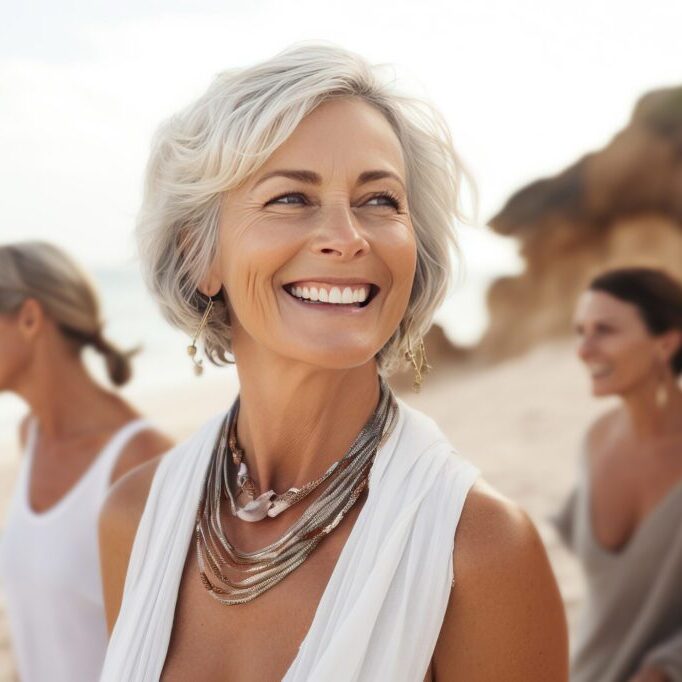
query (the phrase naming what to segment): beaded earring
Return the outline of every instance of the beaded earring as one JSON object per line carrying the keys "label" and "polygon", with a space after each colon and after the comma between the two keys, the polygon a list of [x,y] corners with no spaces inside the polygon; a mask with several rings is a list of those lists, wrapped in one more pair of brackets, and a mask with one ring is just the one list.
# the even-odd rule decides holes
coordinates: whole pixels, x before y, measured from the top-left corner
{"label": "beaded earring", "polygon": [[201,320],[192,340],[192,344],[187,347],[187,352],[192,360],[194,368],[194,372],[196,376],[200,376],[203,372],[203,366],[202,359],[197,357],[197,348],[196,343],[207,322],[209,316],[213,305],[213,300],[209,297],[208,303]]}
{"label": "beaded earring", "polygon": [[432,367],[428,364],[423,337],[419,336],[419,342],[415,351],[412,347],[409,332],[407,338],[407,350],[405,353],[405,359],[411,363],[415,373],[413,387],[414,392],[420,392],[424,377],[424,375],[431,371]]}

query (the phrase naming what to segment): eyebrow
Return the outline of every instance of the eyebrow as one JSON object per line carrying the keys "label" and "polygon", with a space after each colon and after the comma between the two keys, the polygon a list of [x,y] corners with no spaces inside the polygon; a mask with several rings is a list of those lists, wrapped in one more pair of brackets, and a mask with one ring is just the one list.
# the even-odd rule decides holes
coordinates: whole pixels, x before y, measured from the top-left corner
{"label": "eyebrow", "polygon": [[[282,169],[270,172],[266,174],[257,181],[253,187],[254,189],[264,182],[274,177],[283,177],[305,183],[318,186],[323,183],[320,175],[312,171],[289,169]],[[383,170],[371,170],[363,172],[359,176],[356,185],[360,185],[379,180],[388,178],[397,181],[404,190],[405,186],[403,180],[396,174],[391,171]]]}

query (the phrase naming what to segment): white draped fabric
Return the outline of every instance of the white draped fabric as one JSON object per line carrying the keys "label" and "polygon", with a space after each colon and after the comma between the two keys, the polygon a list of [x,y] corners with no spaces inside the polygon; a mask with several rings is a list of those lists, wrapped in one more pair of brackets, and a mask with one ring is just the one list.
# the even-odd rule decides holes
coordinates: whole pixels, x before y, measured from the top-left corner
{"label": "white draped fabric", "polygon": [[[457,454],[433,420],[398,400],[399,410],[395,430],[378,451],[370,476],[368,496],[336,564],[305,639],[283,682],[377,682],[421,682],[428,668],[444,616],[453,580],[452,554],[455,532],[466,496],[480,471]],[[162,670],[171,634],[178,591],[186,556],[192,541],[196,513],[209,461],[224,414],[218,416],[164,457],[156,473],[133,546],[120,613],[111,637],[101,682],[158,682]]]}

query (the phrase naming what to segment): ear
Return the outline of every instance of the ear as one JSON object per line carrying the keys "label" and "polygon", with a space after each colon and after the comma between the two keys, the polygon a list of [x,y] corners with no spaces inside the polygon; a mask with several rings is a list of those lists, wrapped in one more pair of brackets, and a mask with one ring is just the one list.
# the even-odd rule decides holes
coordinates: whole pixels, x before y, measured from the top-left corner
{"label": "ear", "polygon": [[672,329],[663,333],[658,336],[658,344],[662,358],[668,364],[682,346],[682,330],[676,329]]}
{"label": "ear", "polygon": [[17,318],[19,330],[25,340],[31,341],[38,335],[45,324],[45,315],[41,305],[35,298],[27,298],[20,307],[18,313]]}
{"label": "ear", "polygon": [[197,288],[203,295],[210,297],[214,296],[220,292],[222,288],[222,280],[220,276],[218,265],[218,258],[216,258],[203,278],[200,280]]}

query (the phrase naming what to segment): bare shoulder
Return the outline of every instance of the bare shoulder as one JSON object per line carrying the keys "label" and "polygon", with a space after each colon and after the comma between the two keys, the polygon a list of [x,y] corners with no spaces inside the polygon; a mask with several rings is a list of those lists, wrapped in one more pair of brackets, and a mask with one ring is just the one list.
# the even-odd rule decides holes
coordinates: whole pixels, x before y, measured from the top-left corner
{"label": "bare shoulder", "polygon": [[507,682],[561,682],[568,679],[568,636],[562,600],[542,542],[534,525],[524,510],[504,497],[480,479],[474,484],[467,497],[456,534],[456,550],[453,557],[455,581],[433,658],[434,680],[466,679],[472,682],[491,682],[503,679]]}
{"label": "bare shoulder", "polygon": [[606,441],[613,433],[620,419],[621,411],[620,407],[614,407],[597,417],[589,426],[585,434],[585,444],[589,453],[597,452],[603,446]]}
{"label": "bare shoulder", "polygon": [[120,454],[111,475],[111,482],[114,483],[130,471],[168,451],[173,445],[171,439],[163,433],[155,429],[150,428],[142,431],[135,435],[123,449]]}
{"label": "bare shoulder", "polygon": [[100,560],[103,583],[105,608],[109,630],[111,631],[119,612],[128,565],[136,532],[145,507],[148,494],[157,468],[162,456],[158,456],[129,471],[113,484],[103,505],[99,517],[99,536]]}

